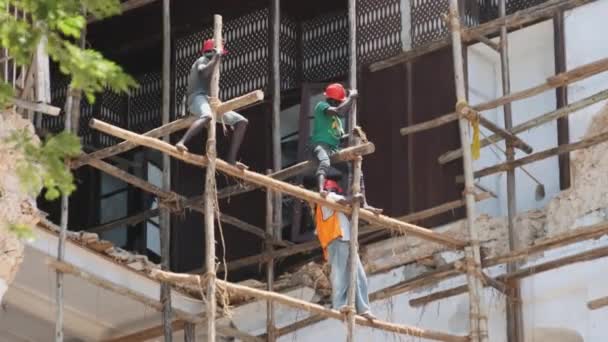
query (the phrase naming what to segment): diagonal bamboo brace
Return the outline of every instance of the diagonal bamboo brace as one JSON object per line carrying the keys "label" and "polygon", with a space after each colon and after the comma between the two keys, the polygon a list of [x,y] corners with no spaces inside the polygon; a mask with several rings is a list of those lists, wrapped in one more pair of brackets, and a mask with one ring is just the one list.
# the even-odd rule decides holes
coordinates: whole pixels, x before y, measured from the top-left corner
{"label": "diagonal bamboo brace", "polygon": [[221,115],[227,112],[245,108],[261,101],[264,99],[264,94],[262,90],[257,90],[221,103],[213,108],[216,111],[217,115]]}
{"label": "diagonal bamboo brace", "polygon": [[[342,205],[332,200],[322,197],[317,193],[299,187],[249,170],[243,170],[220,159],[216,159],[216,165],[217,169],[231,176],[280,192],[285,193],[303,200],[325,206],[350,215],[352,207]],[[203,167],[207,166],[207,157],[186,152],[181,152],[171,145],[159,140],[137,134],[98,120],[93,119],[89,122],[91,127],[102,132],[151,148],[155,149],[191,164]],[[360,218],[370,223],[390,229],[403,234],[410,234],[417,237],[439,243],[450,247],[459,249],[468,246],[466,242],[451,237],[434,231],[382,215],[377,215],[368,210],[360,209]]]}

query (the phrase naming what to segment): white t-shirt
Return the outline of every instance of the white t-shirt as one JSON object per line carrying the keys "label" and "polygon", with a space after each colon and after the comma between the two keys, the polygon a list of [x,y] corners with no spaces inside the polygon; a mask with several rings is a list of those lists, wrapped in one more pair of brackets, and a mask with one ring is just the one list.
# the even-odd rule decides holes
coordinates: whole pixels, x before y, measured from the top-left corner
{"label": "white t-shirt", "polygon": [[[338,219],[339,223],[342,233],[342,241],[350,241],[350,219],[342,212],[338,212]],[[330,208],[324,207],[322,205],[321,209],[324,221],[326,220],[334,214],[334,210]],[[345,197],[335,193],[331,192],[327,194],[327,198],[332,200],[337,201],[345,199]]]}

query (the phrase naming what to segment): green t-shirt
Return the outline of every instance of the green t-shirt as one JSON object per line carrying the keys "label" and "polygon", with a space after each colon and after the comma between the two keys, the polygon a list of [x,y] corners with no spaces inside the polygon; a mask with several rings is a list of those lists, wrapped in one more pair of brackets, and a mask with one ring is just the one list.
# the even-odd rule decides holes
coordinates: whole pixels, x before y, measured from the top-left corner
{"label": "green t-shirt", "polygon": [[324,112],[331,106],[325,101],[321,101],[315,106],[314,113],[314,119],[313,130],[311,138],[311,144],[323,143],[328,145],[336,150],[339,148],[340,139],[344,134],[342,119],[336,115],[329,115]]}

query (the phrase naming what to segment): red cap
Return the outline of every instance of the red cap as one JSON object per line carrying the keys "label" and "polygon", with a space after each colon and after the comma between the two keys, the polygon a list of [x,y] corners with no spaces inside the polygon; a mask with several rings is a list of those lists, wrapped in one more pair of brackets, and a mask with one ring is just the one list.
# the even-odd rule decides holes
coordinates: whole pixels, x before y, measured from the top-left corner
{"label": "red cap", "polygon": [[326,179],[324,183],[324,186],[325,190],[329,190],[327,191],[334,190],[338,192],[338,193],[342,193],[343,191],[336,181],[330,179]]}
{"label": "red cap", "polygon": [[[214,41],[214,39],[208,39],[204,41],[203,44],[201,52],[203,53],[213,50],[215,46]],[[229,52],[225,49],[222,49],[222,55],[224,55],[228,53]]]}
{"label": "red cap", "polygon": [[335,83],[327,86],[324,95],[328,98],[333,99],[339,101],[343,101],[346,97],[346,92],[344,88],[341,84],[337,83]]}

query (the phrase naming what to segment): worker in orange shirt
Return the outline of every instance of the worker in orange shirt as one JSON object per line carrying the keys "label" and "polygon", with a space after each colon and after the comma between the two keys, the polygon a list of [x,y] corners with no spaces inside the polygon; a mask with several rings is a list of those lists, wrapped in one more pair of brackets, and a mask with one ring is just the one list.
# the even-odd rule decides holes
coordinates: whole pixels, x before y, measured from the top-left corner
{"label": "worker in orange shirt", "polygon": [[[347,296],[350,283],[349,268],[350,239],[355,237],[351,237],[351,222],[345,214],[323,206],[317,205],[315,215],[316,233],[322,247],[325,260],[330,262],[331,268],[330,280],[332,285],[332,307],[343,312],[347,307]],[[371,311],[369,302],[367,278],[361,262],[357,254],[357,270],[355,296],[356,313],[370,320],[376,319]],[[338,183],[330,179],[326,179],[324,183],[324,189],[327,193],[327,198],[342,204],[349,204],[352,200],[347,200],[342,194],[343,192]]]}

